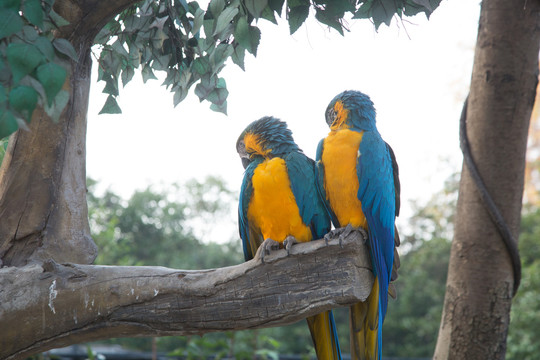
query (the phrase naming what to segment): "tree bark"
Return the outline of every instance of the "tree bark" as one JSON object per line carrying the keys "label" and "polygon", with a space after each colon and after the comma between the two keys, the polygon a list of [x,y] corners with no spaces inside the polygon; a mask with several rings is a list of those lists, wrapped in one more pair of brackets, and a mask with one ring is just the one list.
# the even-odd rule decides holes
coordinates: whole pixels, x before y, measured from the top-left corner
{"label": "tree bark", "polygon": [[0,359],[22,359],[39,352],[80,342],[115,337],[180,335],[201,334],[206,332],[261,328],[288,324],[332,308],[349,305],[367,299],[373,282],[369,254],[359,232],[354,232],[340,243],[336,238],[326,245],[324,240],[298,244],[293,247],[289,256],[283,249],[266,256],[264,265],[258,255],[251,261],[231,267],[207,270],[190,271],[169,269],[161,267],[143,267],[99,266],[66,264],[60,265],[51,261],[42,265],[34,264],[23,267],[8,267],[0,269],[0,322],[2,329],[0,340]]}
{"label": "tree bark", "polygon": [[86,190],[86,120],[89,97],[91,63],[90,50],[94,37],[104,24],[124,8],[137,1],[131,0],[101,1],[79,1],[57,0],[54,9],[71,23],[60,29],[55,35],[70,40],[78,54],[78,61],[71,64],[71,71],[63,88],[70,93],[70,100],[58,122],[53,123],[42,108],[38,108],[33,115],[29,131],[20,130],[12,135],[0,172],[0,265],[15,266],[52,259],[57,262],[92,263],[97,253],[97,249],[90,235],[87,217]]}
{"label": "tree bark", "polygon": [[[484,0],[482,4],[467,115],[467,129],[473,158],[487,188],[501,212],[517,242],[522,200],[528,126],[535,96],[540,38],[540,23],[539,18],[540,4],[538,0],[509,1],[503,0]],[[506,341],[514,280],[511,259],[505,246],[481,199],[467,167],[463,165],[460,185],[454,238],[451,252],[445,299],[440,329],[434,359],[505,359]]]}

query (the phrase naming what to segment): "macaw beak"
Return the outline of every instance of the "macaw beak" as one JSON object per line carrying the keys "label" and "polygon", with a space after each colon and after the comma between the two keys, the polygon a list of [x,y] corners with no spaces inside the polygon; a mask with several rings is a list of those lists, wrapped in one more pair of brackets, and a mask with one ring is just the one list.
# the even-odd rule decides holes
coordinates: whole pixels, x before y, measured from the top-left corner
{"label": "macaw beak", "polygon": [[242,157],[241,159],[243,167],[245,168],[243,169],[246,169],[250,163],[250,159],[248,158],[246,158]]}

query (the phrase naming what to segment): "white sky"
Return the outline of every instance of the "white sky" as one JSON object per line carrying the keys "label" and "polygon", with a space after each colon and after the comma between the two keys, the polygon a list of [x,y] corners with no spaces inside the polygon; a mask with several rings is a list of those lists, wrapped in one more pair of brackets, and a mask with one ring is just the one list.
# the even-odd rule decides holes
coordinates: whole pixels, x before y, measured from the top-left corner
{"label": "white sky", "polygon": [[293,36],[289,35],[288,24],[283,19],[278,27],[264,20],[259,23],[263,35],[256,56],[246,55],[246,72],[231,63],[219,74],[226,79],[229,92],[228,103],[228,116],[210,111],[208,102],[200,103],[192,90],[185,101],[173,108],[171,94],[155,80],[143,85],[138,73],[120,94],[119,103],[123,111],[122,115],[97,115],[106,98],[101,92],[105,84],[94,82],[91,92],[87,144],[87,174],[126,198],[136,189],[142,189],[151,184],[166,184],[213,175],[223,176],[232,189],[239,189],[243,175],[243,168],[235,149],[236,139],[247,124],[263,116],[272,115],[288,122],[296,141],[308,156],[314,157],[318,141],[329,132],[324,120],[324,112],[330,100],[343,90],[354,89],[367,93],[375,103],[379,132],[394,149],[400,168],[403,208],[401,222],[406,220],[409,200],[428,198],[431,193],[442,188],[444,179],[461,166],[458,138],[458,123],[462,102],[468,91],[478,24],[479,1],[459,0],[444,0],[428,22],[423,15],[401,21],[394,19],[390,28],[382,24],[377,33],[368,20],[353,20],[349,22],[350,32],[342,36],[316,22],[312,16]]}

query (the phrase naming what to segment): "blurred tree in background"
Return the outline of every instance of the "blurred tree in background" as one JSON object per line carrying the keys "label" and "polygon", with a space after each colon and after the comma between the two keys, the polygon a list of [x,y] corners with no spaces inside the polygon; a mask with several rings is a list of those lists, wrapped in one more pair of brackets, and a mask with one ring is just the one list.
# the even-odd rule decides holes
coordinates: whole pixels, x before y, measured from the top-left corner
{"label": "blurred tree in background", "polygon": [[540,208],[536,207],[526,207],[522,216],[520,240],[519,245],[522,263],[522,283],[519,291],[514,298],[512,307],[510,327],[508,337],[507,359],[511,360],[524,359],[535,359],[540,351],[540,344],[538,340],[540,336],[540,329],[538,325],[540,322],[540,303],[538,300],[540,297]]}
{"label": "blurred tree in background", "polygon": [[[95,180],[88,179],[88,200],[92,234],[100,250],[96,264],[119,265],[149,265],[191,269],[223,267],[243,262],[240,242],[235,227],[229,227],[230,234],[222,234],[221,238],[231,238],[225,243],[208,242],[196,235],[197,229],[206,224],[216,224],[236,208],[237,197],[220,178],[210,177],[201,182],[189,181],[181,186],[175,185],[159,190],[152,187],[135,192],[127,201],[108,189],[99,196],[95,191],[97,184]],[[459,173],[455,173],[444,183],[444,189],[436,193],[426,202],[412,203],[413,213],[402,233],[400,277],[397,282],[398,298],[390,303],[384,329],[385,356],[428,358],[432,356],[437,338],[443,304],[451,242]],[[200,360],[209,356],[251,359],[256,354],[272,358],[280,354],[313,355],[310,336],[303,321],[289,326],[258,330],[207,334],[201,337],[165,337],[155,339],[158,351]],[[520,240],[523,268],[523,284],[513,303],[508,341],[508,360],[534,358],[540,350],[540,345],[536,340],[540,335],[537,325],[540,320],[540,304],[537,300],[540,296],[540,208],[532,204],[524,207]],[[348,311],[344,308],[335,311],[342,349],[348,349]],[[126,347],[147,351],[152,349],[152,338],[109,339]]]}
{"label": "blurred tree in background", "polygon": [[96,184],[93,180],[88,180],[88,192],[89,217],[92,235],[100,251],[95,263],[110,265],[149,265],[188,269],[215,268],[237,264],[242,262],[241,250],[236,246],[238,242],[232,240],[236,233],[224,234],[223,238],[231,239],[228,243],[222,244],[203,241],[195,236],[193,221],[197,220],[201,222],[200,227],[213,226],[222,217],[230,212],[230,207],[236,200],[236,195],[225,187],[222,180],[214,177],[210,177],[201,183],[191,181],[182,186],[173,186],[169,189],[158,191],[150,187],[141,191],[137,191],[126,201],[108,189],[102,196],[95,195],[93,189]]}

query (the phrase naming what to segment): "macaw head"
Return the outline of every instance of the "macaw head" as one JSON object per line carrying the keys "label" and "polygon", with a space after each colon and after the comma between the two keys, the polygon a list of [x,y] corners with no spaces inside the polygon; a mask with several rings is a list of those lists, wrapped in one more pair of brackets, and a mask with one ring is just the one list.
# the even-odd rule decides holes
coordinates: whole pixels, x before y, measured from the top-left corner
{"label": "macaw head", "polygon": [[289,130],[286,123],[273,117],[264,117],[249,124],[241,134],[237,141],[236,146],[237,151],[241,157],[242,163],[245,169],[255,158],[264,158],[268,159],[288,153],[292,151],[301,151],[294,141],[291,130]]}
{"label": "macaw head", "polygon": [[373,103],[368,96],[361,92],[352,90],[348,90],[341,93],[334,98],[327,107],[325,115],[327,123],[332,130],[346,129],[349,128],[360,130],[376,130],[375,119],[376,112]]}

